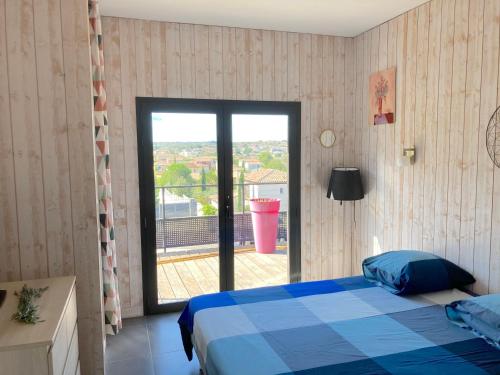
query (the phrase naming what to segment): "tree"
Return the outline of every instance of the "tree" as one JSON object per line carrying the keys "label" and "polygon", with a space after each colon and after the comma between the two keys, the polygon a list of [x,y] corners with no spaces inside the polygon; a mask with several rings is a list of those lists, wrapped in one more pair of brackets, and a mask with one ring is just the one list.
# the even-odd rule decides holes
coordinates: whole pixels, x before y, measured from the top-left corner
{"label": "tree", "polygon": [[207,179],[205,170],[203,167],[201,174],[201,187],[202,191],[206,191],[206,189]]}
{"label": "tree", "polygon": [[216,172],[213,168],[206,173],[206,176],[207,184],[212,185],[217,185],[218,181],[217,173]]}
{"label": "tree", "polygon": [[275,169],[283,171],[287,170],[286,164],[281,160],[273,157],[273,155],[268,151],[264,151],[259,154],[258,158],[264,168]]}
{"label": "tree", "polygon": [[[171,186],[189,186],[194,184],[194,180],[191,174],[193,172],[185,164],[181,163],[174,163],[169,165],[160,177],[156,180],[156,187]],[[181,188],[179,189],[175,189],[174,193],[190,196],[192,195],[192,188]]]}
{"label": "tree", "polygon": [[271,161],[273,158],[272,154],[268,151],[262,151],[258,156],[259,161],[264,165]]}
{"label": "tree", "polygon": [[244,185],[245,179],[244,174],[244,170],[242,169],[240,173],[239,179],[238,190],[237,206],[237,210],[238,212],[242,212],[244,207]]}
{"label": "tree", "polygon": [[202,206],[202,210],[203,216],[213,216],[217,215],[217,208],[210,204],[205,204]]}
{"label": "tree", "polygon": [[267,168],[279,170],[284,171],[288,170],[287,169],[285,165],[281,160],[277,159],[273,159],[264,165]]}

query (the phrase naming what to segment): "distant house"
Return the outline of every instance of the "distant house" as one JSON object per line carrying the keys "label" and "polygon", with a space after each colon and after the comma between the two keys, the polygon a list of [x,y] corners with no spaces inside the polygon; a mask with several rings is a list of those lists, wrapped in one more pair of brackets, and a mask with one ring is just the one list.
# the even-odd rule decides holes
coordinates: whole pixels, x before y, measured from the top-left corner
{"label": "distant house", "polygon": [[251,171],[250,172],[258,170],[261,168],[261,163],[259,160],[253,159],[249,159],[251,160],[241,160],[239,164],[241,165],[239,166],[243,168],[247,171]]}
{"label": "distant house", "polygon": [[274,169],[263,168],[245,175],[245,183],[250,185],[245,189],[248,189],[246,193],[250,199],[257,198],[275,198],[280,199],[280,211],[288,211],[288,176],[287,172]]}
{"label": "distant house", "polygon": [[197,216],[198,212],[197,201],[193,198],[188,198],[190,197],[176,195],[166,189],[160,189],[156,204],[156,218],[165,218],[186,217]]}
{"label": "distant house", "polygon": [[196,158],[193,162],[198,168],[203,169],[207,172],[208,171],[212,169],[216,169],[217,167],[217,160],[216,156],[212,157],[200,157]]}

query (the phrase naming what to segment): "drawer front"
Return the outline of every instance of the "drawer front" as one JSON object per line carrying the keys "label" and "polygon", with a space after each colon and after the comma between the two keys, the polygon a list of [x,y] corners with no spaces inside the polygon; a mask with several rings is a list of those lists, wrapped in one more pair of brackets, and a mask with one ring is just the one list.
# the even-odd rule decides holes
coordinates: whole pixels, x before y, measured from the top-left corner
{"label": "drawer front", "polygon": [[49,365],[47,355],[48,347],[39,347],[37,348],[28,348],[24,349],[0,352],[0,375],[28,374],[31,375],[49,375]]}
{"label": "drawer front", "polygon": [[49,355],[51,367],[51,374],[58,375],[62,375],[68,354],[73,334],[75,330],[77,317],[75,289],[73,287],[69,302],[62,317],[61,324],[58,331],[53,345],[50,351]]}
{"label": "drawer front", "polygon": [[73,375],[76,373],[78,365],[78,359],[79,355],[78,346],[78,331],[75,325],[74,331],[69,350],[65,365],[63,372],[63,375]]}

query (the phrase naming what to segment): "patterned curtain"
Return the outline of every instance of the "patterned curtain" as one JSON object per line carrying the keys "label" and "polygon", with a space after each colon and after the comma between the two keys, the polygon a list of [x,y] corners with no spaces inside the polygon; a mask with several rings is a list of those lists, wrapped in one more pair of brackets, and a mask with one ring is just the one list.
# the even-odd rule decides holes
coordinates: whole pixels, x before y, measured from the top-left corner
{"label": "patterned curtain", "polygon": [[113,211],[111,185],[111,175],[109,161],[109,131],[107,113],[104,67],[101,21],[98,0],[88,0],[89,16],[90,48],[91,52],[94,108],[95,138],[96,139],[95,152],[99,207],[101,248],[103,279],[103,298],[105,314],[105,325],[107,334],[116,334],[121,327],[121,314],[118,287],[115,240],[114,234]]}

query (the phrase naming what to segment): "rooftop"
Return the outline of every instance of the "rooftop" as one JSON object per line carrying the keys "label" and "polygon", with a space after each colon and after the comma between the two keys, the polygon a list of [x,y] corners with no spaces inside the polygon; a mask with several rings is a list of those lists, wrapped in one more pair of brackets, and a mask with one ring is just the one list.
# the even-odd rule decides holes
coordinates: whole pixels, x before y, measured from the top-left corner
{"label": "rooftop", "polygon": [[287,183],[288,179],[288,173],[283,171],[272,169],[263,168],[256,171],[248,173],[245,177],[245,181],[249,183]]}

